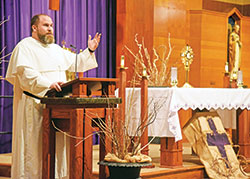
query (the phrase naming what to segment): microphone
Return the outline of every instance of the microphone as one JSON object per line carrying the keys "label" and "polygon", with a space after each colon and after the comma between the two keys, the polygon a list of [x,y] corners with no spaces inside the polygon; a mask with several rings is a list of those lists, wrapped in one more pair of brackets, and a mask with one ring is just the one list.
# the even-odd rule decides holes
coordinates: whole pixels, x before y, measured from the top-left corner
{"label": "microphone", "polygon": [[70,47],[76,50],[75,53],[76,53],[75,66],[75,79],[77,79],[77,48],[71,44]]}
{"label": "microphone", "polygon": [[70,47],[75,49],[76,51],[77,48],[71,44]]}

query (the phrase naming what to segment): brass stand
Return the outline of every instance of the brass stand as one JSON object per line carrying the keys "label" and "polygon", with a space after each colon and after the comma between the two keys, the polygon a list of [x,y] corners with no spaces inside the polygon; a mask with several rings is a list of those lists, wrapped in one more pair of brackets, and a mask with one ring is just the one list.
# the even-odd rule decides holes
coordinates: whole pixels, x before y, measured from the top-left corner
{"label": "brass stand", "polygon": [[184,65],[184,67],[186,71],[186,76],[185,85],[184,83],[183,88],[192,88],[192,87],[188,82],[188,78],[191,62],[192,64],[193,58],[193,53],[192,48],[188,45],[186,45],[182,50],[181,55],[181,59]]}

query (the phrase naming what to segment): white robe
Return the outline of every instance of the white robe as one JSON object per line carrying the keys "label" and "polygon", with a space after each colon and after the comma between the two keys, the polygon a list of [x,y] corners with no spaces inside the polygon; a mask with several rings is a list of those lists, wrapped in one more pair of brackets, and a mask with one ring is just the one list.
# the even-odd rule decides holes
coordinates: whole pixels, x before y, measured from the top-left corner
{"label": "white robe", "polygon": [[[11,177],[14,179],[42,179],[42,115],[43,105],[37,100],[24,94],[23,91],[27,91],[37,96],[42,97],[49,90],[49,86],[54,82],[62,81],[65,82],[66,78],[65,70],[74,71],[75,69],[75,54],[63,49],[56,44],[44,45],[30,36],[19,42],[13,51],[11,57],[6,75],[6,79],[14,86],[13,113],[13,126],[12,149],[12,158]],[[56,166],[56,175],[61,178],[67,175],[66,146],[63,136],[57,135],[56,153],[57,151],[56,158],[59,162]],[[94,54],[90,54],[87,49],[78,54],[78,67],[77,71],[83,72],[98,66]],[[61,140],[57,140],[60,136]]]}

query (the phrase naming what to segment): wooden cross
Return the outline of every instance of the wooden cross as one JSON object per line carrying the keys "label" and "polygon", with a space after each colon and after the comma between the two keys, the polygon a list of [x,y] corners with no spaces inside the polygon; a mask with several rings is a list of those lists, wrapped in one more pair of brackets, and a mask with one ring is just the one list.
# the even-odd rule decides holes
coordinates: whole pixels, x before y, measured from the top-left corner
{"label": "wooden cross", "polygon": [[49,0],[49,9],[54,10],[59,10],[59,8],[60,0]]}
{"label": "wooden cross", "polygon": [[207,134],[207,142],[209,146],[217,146],[218,149],[222,157],[224,158],[228,161],[227,155],[225,149],[224,145],[230,145],[230,143],[226,134],[226,133],[219,134],[216,129],[216,127],[213,120],[210,118],[209,117],[208,121],[210,128],[213,132],[212,134]]}

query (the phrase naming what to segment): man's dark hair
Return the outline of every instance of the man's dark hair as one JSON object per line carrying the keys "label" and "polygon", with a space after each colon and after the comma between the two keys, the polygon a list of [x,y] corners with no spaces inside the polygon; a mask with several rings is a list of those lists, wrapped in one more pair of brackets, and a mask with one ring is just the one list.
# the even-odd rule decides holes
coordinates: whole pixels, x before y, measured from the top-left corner
{"label": "man's dark hair", "polygon": [[39,17],[43,15],[44,16],[49,16],[46,14],[38,14],[34,16],[33,16],[31,20],[31,34],[33,31],[32,26],[35,25],[37,25],[39,21]]}

